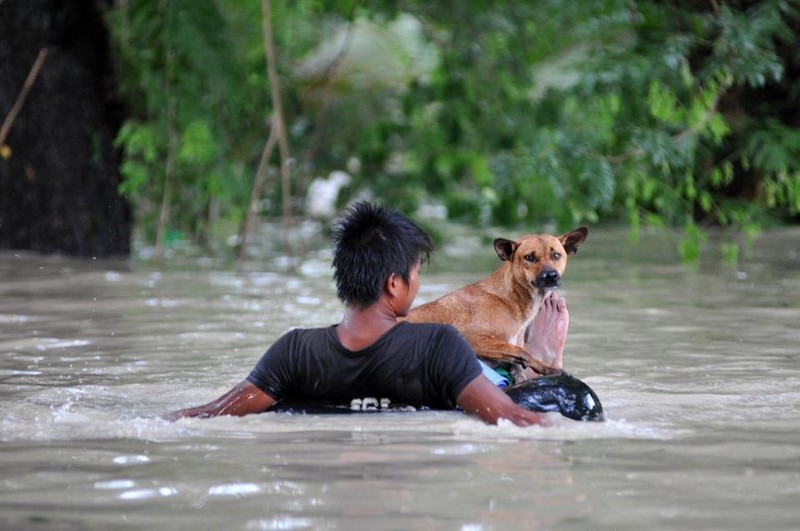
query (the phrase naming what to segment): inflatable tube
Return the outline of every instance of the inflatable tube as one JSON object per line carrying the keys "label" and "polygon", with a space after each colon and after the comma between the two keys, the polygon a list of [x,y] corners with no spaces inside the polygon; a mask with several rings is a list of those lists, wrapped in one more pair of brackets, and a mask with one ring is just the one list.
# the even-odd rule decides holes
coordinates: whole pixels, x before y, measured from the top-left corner
{"label": "inflatable tube", "polygon": [[[505,392],[520,406],[531,411],[540,412],[560,412],[563,416],[580,421],[604,421],[604,413],[599,398],[589,386],[580,380],[565,373],[560,375],[545,376],[503,388]],[[325,404],[307,400],[285,399],[273,406],[269,411],[296,414],[340,414],[415,411],[415,409],[386,403],[381,403],[373,399],[358,399],[349,404]]]}
{"label": "inflatable tube", "polygon": [[525,381],[505,388],[505,392],[520,406],[531,411],[540,412],[560,412],[563,416],[580,421],[604,421],[604,412],[600,401],[595,393],[587,384],[567,373],[557,375],[546,376]]}

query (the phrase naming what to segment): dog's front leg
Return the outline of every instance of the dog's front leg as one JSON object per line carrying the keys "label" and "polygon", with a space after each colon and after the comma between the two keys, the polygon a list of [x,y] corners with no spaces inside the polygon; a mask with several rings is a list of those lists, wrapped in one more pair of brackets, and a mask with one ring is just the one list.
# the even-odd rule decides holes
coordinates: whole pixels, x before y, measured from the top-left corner
{"label": "dog's front leg", "polygon": [[[545,365],[524,349],[487,334],[466,333],[466,338],[479,358],[486,362],[491,366],[495,367],[499,366],[516,365],[527,368],[541,375],[556,374],[561,371]],[[514,369],[515,375],[526,379],[523,372]]]}

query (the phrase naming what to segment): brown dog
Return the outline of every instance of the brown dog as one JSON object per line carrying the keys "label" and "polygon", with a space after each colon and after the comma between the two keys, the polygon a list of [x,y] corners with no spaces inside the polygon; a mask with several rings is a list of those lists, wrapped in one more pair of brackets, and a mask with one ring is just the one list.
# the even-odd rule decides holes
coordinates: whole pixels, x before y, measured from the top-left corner
{"label": "brown dog", "polygon": [[503,263],[493,274],[478,282],[464,287],[411,310],[406,320],[413,322],[450,323],[460,330],[480,358],[490,366],[508,369],[517,382],[528,378],[529,368],[540,374],[560,373],[560,367],[551,367],[534,357],[524,349],[529,327],[538,312],[547,291],[559,287],[567,262],[567,256],[575,254],[587,236],[589,229],[582,227],[557,237],[544,234],[526,235],[515,241],[499,238],[494,241],[494,248]]}

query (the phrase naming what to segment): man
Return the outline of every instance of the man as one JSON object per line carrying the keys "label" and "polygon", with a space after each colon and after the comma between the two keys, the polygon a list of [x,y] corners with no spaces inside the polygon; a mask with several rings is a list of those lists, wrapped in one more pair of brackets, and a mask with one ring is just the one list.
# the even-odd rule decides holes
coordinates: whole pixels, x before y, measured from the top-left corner
{"label": "man", "polygon": [[[333,267],[338,296],[346,308],[339,324],[324,328],[292,330],[281,337],[270,347],[246,379],[218,399],[202,406],[180,410],[167,416],[171,421],[183,417],[211,417],[221,415],[242,415],[263,412],[284,398],[298,398],[333,404],[350,404],[352,399],[374,398],[379,401],[436,409],[460,409],[493,425],[504,418],[518,425],[548,424],[545,416],[520,407],[486,377],[473,351],[461,334],[451,325],[399,323],[397,319],[407,315],[418,292],[420,267],[432,249],[430,237],[406,217],[391,209],[360,201],[350,208],[334,229]],[[563,349],[568,316],[563,301],[554,299],[545,304],[537,319],[542,338]],[[561,329],[564,336],[547,340],[547,331]]]}

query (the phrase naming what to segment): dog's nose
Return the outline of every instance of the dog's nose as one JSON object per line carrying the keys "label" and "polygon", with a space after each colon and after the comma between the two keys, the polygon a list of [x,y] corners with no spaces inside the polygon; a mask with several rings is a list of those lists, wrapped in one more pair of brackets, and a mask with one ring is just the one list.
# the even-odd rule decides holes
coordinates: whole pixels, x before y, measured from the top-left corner
{"label": "dog's nose", "polygon": [[557,287],[560,282],[560,277],[559,273],[555,270],[544,270],[537,278],[536,287],[541,288],[548,288]]}

